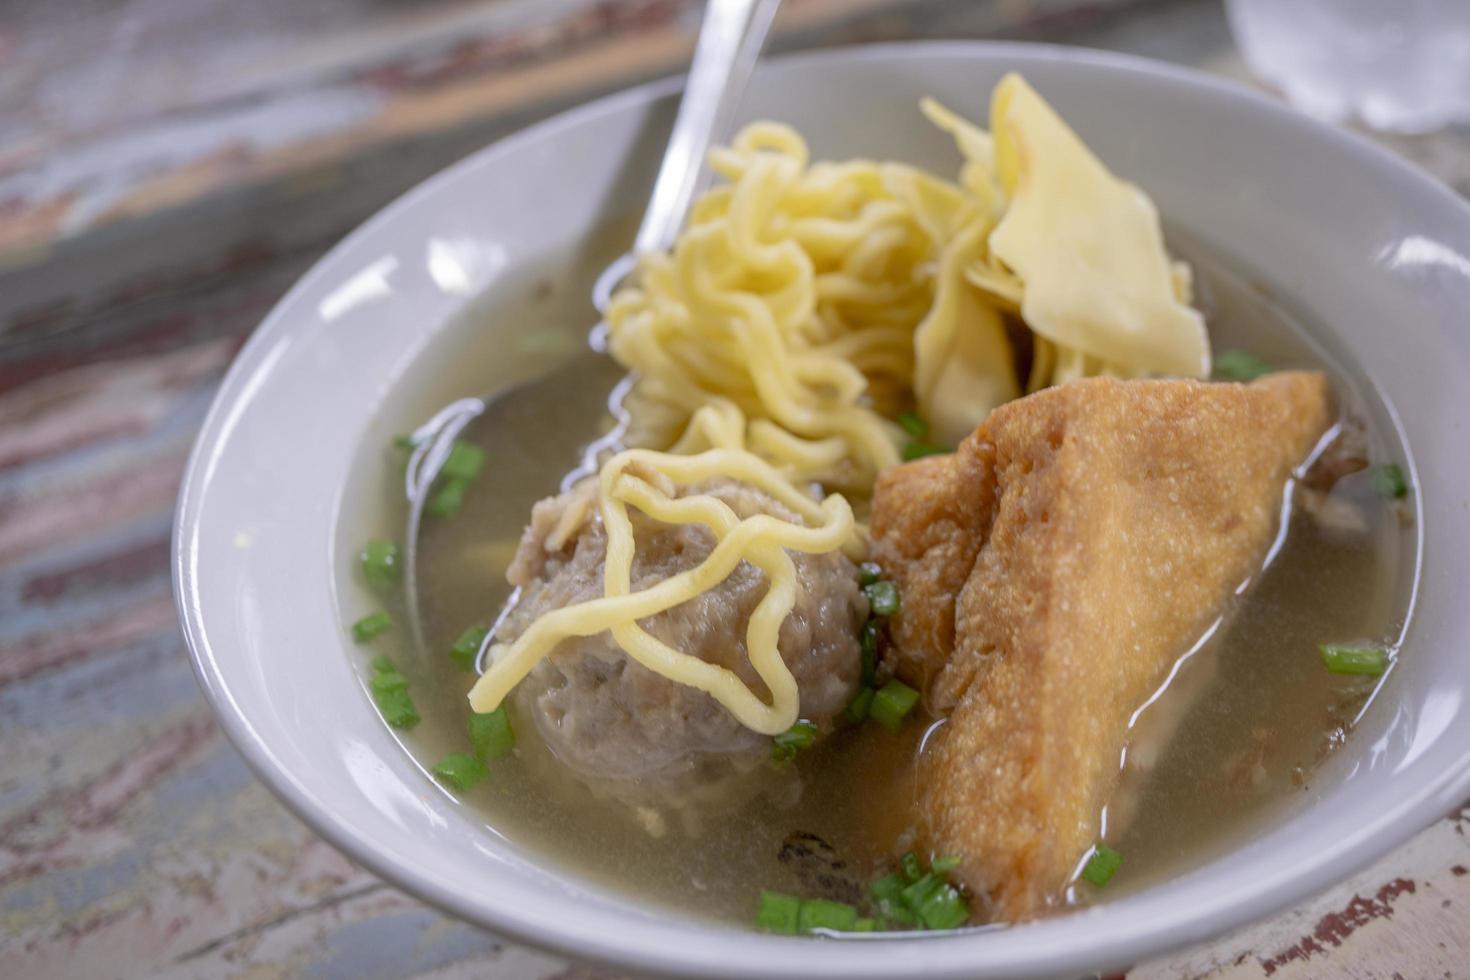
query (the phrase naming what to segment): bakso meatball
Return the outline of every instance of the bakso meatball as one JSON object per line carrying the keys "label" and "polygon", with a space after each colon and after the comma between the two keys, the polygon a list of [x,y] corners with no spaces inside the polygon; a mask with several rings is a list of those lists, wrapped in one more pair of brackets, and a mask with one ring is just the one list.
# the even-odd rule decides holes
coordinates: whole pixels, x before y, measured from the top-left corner
{"label": "bakso meatball", "polygon": [[[748,730],[710,695],[657,674],[633,660],[605,633],[563,640],[518,686],[515,695],[520,716],[532,718],[550,752],[585,782],[630,802],[678,802],[770,759],[771,737]],[[800,690],[800,716],[822,724],[841,712],[857,692],[861,670],[858,633],[868,611],[851,562],[840,553],[817,555],[790,552],[798,577],[797,600],[779,632],[779,649]],[[602,596],[606,534],[589,485],[537,503],[507,576],[521,593],[498,627],[496,642],[511,643],[539,617],[558,608]],[[764,700],[769,694],[748,660],[745,639],[749,616],[768,589],[764,573],[743,561],[719,586],[639,624],[654,636],[679,651],[732,670]],[[631,583],[635,592],[701,563],[716,546],[712,532],[702,525],[663,525],[630,508],[636,544]],[[800,524],[801,519],[767,494],[741,483],[722,479],[688,489],[718,497],[743,518],[762,512]]]}

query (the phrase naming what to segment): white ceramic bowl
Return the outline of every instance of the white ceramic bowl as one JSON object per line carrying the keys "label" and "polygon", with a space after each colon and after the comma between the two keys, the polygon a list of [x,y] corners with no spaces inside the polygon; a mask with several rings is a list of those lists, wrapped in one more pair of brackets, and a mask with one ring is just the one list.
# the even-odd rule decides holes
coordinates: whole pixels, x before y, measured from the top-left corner
{"label": "white ceramic bowl", "polygon": [[636,969],[691,976],[870,977],[921,973],[931,978],[1063,976],[1110,968],[1232,928],[1320,890],[1375,858],[1470,795],[1470,604],[1463,601],[1470,478],[1470,208],[1444,188],[1387,153],[1239,89],[1187,71],[1133,59],[1037,46],[955,43],[859,48],[779,59],[759,70],[743,115],[789,120],[809,136],[816,157],[889,156],[952,171],[953,147],[914,110],[924,93],[982,120],[988,91],[1006,70],[1020,69],[1114,168],[1147,188],[1172,224],[1232,259],[1328,331],[1323,344],[1366,368],[1394,405],[1415,465],[1422,569],[1403,658],[1353,737],[1279,824],[1235,853],[1130,898],[1022,928],[918,939],[836,942],[773,937],[686,921],[541,867],[437,788],[394,741],[358,684],[334,584],[349,555],[334,538],[349,468],[374,415],[398,378],[474,293],[533,257],[576,242],[599,219],[635,209],[644,196],[670,118],[676,83],[647,85],[579,108],[483,150],[400,199],[335,248],[277,306],[238,357],[203,428],[184,481],[174,542],[177,602],[200,680],[230,737],[262,779],[310,825],[356,860],[424,899],[512,938]]}

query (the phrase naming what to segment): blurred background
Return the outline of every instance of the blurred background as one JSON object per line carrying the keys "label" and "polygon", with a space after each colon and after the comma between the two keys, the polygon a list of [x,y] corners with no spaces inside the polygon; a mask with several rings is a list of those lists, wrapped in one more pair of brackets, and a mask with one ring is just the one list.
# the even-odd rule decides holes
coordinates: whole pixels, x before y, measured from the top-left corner
{"label": "blurred background", "polygon": [[[428,909],[347,862],[286,813],[252,777],[215,727],[186,662],[169,592],[168,536],[177,482],[196,428],[234,351],[288,286],[342,235],[418,181],[502,135],[586,99],[681,69],[702,7],[698,0],[0,0],[0,761],[0,977],[403,976],[602,977],[602,973],[510,945]],[[915,38],[997,38],[1087,46],[1165,59],[1257,87],[1324,118],[1361,129],[1470,198],[1470,0],[785,0],[770,47],[779,51]],[[1270,923],[1131,971],[1129,977],[1469,977],[1470,808],[1345,885]]]}

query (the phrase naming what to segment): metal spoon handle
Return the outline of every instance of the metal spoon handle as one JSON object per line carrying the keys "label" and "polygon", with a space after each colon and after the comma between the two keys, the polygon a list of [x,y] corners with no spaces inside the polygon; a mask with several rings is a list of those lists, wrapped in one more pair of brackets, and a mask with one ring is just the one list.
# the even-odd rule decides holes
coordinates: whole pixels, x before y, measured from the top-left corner
{"label": "metal spoon handle", "polygon": [[667,249],[673,245],[690,205],[705,180],[704,162],[713,139],[726,133],[763,45],[779,0],[709,0],[702,21],[687,82],[650,201],[634,242],[634,254]]}

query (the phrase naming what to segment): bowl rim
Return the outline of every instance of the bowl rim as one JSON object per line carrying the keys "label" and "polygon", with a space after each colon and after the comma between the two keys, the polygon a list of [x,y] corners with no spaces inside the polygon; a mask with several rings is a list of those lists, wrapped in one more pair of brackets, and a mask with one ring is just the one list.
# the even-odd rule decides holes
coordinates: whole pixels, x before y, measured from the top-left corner
{"label": "bowl rim", "polygon": [[[223,378],[187,460],[175,511],[171,545],[174,600],[196,679],[225,734],[253,772],[291,812],[334,847],[382,879],[441,910],[527,944],[564,955],[675,976],[880,976],[891,964],[834,955],[834,944],[712,929],[688,920],[664,920],[628,935],[520,916],[513,901],[478,902],[401,859],[379,842],[356,833],[297,787],[288,773],[275,763],[269,743],[233,698],[205,636],[197,597],[200,577],[189,544],[202,504],[207,465],[228,432],[230,416],[277,338],[293,330],[290,311],[323,274],[330,260],[416,207],[420,199],[490,159],[605,115],[670,96],[682,89],[682,74],[643,83],[567,109],[483,146],[410,188],[371,216],[320,257],[277,302],[247,340]],[[1200,903],[1157,907],[1118,928],[1092,929],[1087,942],[1056,949],[1035,941],[1006,959],[984,957],[985,942],[975,931],[923,939],[925,972],[941,976],[969,976],[981,969],[1006,971],[1006,975],[1053,975],[1117,967],[1231,930],[1303,900],[1361,869],[1454,808],[1470,791],[1469,752],[1404,796],[1395,797],[1349,833],[1254,877],[1247,886],[1210,891]],[[1037,63],[1065,62],[1184,87],[1312,132],[1314,137],[1420,186],[1470,227],[1470,203],[1409,161],[1359,135],[1313,119],[1244,86],[1197,70],[1128,54],[1032,42],[939,40],[890,42],[784,54],[763,61],[761,71],[844,62],[878,62],[912,57],[1009,59]],[[1004,931],[1047,930],[1069,922],[1080,928],[1103,912],[1096,909]],[[661,945],[653,941],[660,929],[665,936],[722,936],[726,943]],[[856,951],[871,943],[912,947],[914,938],[868,940],[851,944]],[[1125,900],[1131,904],[1156,889],[1147,889]],[[822,958],[800,954],[821,947]],[[744,959],[729,958],[735,945]],[[1423,554],[1421,521],[1418,563]]]}

